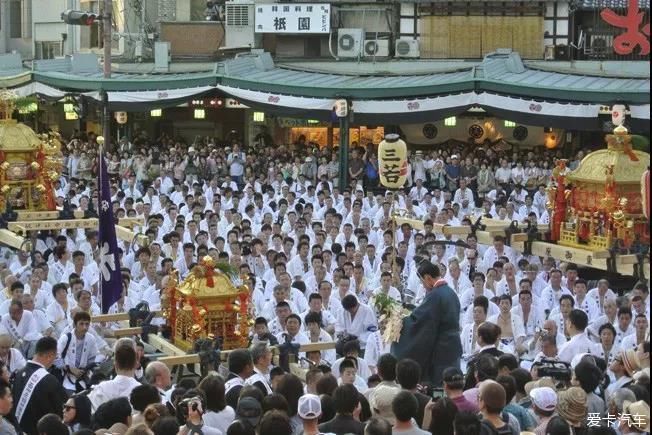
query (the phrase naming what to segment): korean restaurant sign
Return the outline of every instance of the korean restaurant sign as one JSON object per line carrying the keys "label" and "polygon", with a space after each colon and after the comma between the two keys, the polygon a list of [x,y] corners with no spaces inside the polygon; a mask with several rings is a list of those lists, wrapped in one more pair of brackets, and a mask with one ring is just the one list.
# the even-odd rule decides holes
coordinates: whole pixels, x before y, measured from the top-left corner
{"label": "korean restaurant sign", "polygon": [[255,33],[330,33],[330,4],[316,4],[294,3],[292,4],[257,4],[255,7]]}

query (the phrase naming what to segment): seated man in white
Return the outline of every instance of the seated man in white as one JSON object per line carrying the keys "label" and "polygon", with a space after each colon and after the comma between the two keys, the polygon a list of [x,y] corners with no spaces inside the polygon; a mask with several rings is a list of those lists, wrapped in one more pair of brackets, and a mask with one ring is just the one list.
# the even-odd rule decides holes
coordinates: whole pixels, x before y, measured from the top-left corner
{"label": "seated man in white", "polygon": [[26,366],[26,360],[19,350],[11,346],[13,341],[10,335],[3,333],[0,337],[0,360],[5,366],[10,375]]}
{"label": "seated man in white", "polygon": [[54,297],[54,301],[50,303],[46,310],[46,314],[48,319],[54,328],[53,334],[57,339],[68,324],[71,317],[70,311],[72,307],[68,300],[68,290],[66,284],[62,283],[58,283],[53,286],[52,292]]}
{"label": "seated man in white", "polygon": [[301,314],[301,317],[304,321],[305,328],[308,329],[307,321],[305,320],[307,315],[311,313],[317,314],[321,320],[321,325],[328,334],[333,334],[335,330],[336,318],[330,311],[323,309],[323,301],[322,296],[318,293],[312,293],[309,297],[309,309],[305,311]]}
{"label": "seated man in white", "polygon": [[[306,336],[307,335],[310,343],[325,342],[334,342],[333,337],[322,327],[324,310],[320,313],[310,311],[305,315],[304,320],[307,330]],[[335,349],[328,349],[321,352],[321,357],[330,364],[334,363],[336,359],[336,353]]]}
{"label": "seated man in white", "polygon": [[355,358],[346,357],[339,365],[337,374],[339,375],[338,384],[343,385],[349,384],[354,386],[360,394],[364,394],[368,389],[366,382],[362,377],[358,375],[358,362]]}
{"label": "seated man in white", "polygon": [[357,368],[357,376],[366,379],[372,374],[363,358],[359,357],[360,351],[360,345],[358,340],[352,340],[345,343],[342,350],[344,357],[337,359],[331,368],[333,374],[336,375],[340,373],[340,366],[346,357],[353,358],[358,361]]}
{"label": "seated man in white", "polygon": [[526,338],[524,343],[527,348],[522,355],[523,358],[532,358],[536,355],[533,352],[535,347],[534,344],[536,334],[543,326],[545,319],[545,313],[532,303],[534,296],[529,288],[529,280],[522,280],[522,287],[525,287],[520,292],[518,296],[518,304],[511,309],[512,315],[520,318],[523,326]]}
{"label": "seated man in white", "polygon": [[506,294],[499,296],[499,303],[500,313],[496,316],[492,316],[488,318],[488,322],[493,323],[499,326],[501,330],[500,344],[497,348],[506,353],[510,353],[517,355],[523,354],[526,350],[524,344],[526,336],[522,319],[518,316],[511,313],[512,305],[512,297]]}
{"label": "seated man in white", "polygon": [[490,300],[494,297],[494,294],[489,290],[485,288],[485,274],[478,272],[476,272],[473,277],[472,286],[463,292],[460,297],[460,304],[461,308],[460,317],[460,326],[463,327],[472,323],[466,321],[466,312],[473,309],[474,300],[478,297],[483,296]]}
{"label": "seated man in white", "polygon": [[473,322],[465,325],[460,336],[463,350],[462,359],[462,364],[463,368],[465,370],[467,362],[471,360],[480,347],[477,338],[477,333],[478,327],[486,321],[487,317],[487,312],[489,304],[487,297],[483,296],[478,296],[473,301],[472,307],[470,308],[473,318]]}
{"label": "seated man in white", "polygon": [[0,323],[0,331],[11,336],[15,346],[20,350],[25,358],[29,359],[33,354],[36,343],[41,337],[34,317],[31,312],[24,310],[21,300],[12,300],[8,313],[2,316]]}
{"label": "seated man in white", "polygon": [[297,306],[289,298],[289,292],[287,288],[279,284],[274,287],[273,298],[265,304],[263,310],[260,314],[261,317],[265,317],[270,322],[275,316],[275,310],[277,305],[281,302],[287,302],[289,306],[292,313],[299,313]]}
{"label": "seated man in white", "polygon": [[365,305],[360,304],[356,296],[349,294],[342,299],[342,310],[339,314],[336,326],[336,338],[346,334],[357,337],[363,350],[365,346],[369,335],[373,332],[378,329],[377,319],[372,309]]}
{"label": "seated man in white", "polygon": [[[392,274],[389,272],[382,272],[380,280],[380,287],[376,288],[373,292],[372,299],[378,295],[382,294],[389,297],[400,304],[402,301],[401,293],[396,288],[391,285],[392,281]],[[370,304],[373,305],[373,302]]]}
{"label": "seated man in white", "polygon": [[40,309],[36,309],[35,306],[34,299],[31,294],[25,293],[22,297],[22,301],[24,310],[31,312],[35,320],[37,327],[38,332],[43,336],[49,336],[53,334],[54,329],[52,325],[48,319],[46,313]]}
{"label": "seated man in white", "polygon": [[300,345],[307,344],[310,342],[307,336],[302,330],[301,326],[302,322],[298,314],[292,312],[287,318],[285,324],[285,331],[275,335],[280,345],[287,342]]}

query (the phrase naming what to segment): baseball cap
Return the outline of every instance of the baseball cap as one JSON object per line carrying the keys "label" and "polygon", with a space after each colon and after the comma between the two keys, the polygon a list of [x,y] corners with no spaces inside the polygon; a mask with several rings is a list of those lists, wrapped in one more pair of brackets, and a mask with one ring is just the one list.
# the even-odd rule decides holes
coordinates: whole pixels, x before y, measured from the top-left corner
{"label": "baseball cap", "polygon": [[321,402],[319,397],[315,395],[311,394],[305,394],[299,398],[298,403],[298,415],[303,419],[312,419],[319,418],[322,412],[321,407]]}
{"label": "baseball cap", "polygon": [[451,156],[451,159],[456,159],[460,160],[459,159],[458,155],[454,154]]}
{"label": "baseball cap", "polygon": [[247,421],[254,427],[256,427],[261,417],[262,413],[262,408],[260,403],[255,399],[251,397],[242,397],[238,402],[236,412],[237,417]]}
{"label": "baseball cap", "polygon": [[556,408],[557,402],[557,394],[555,390],[550,387],[541,387],[539,388],[535,388],[530,391],[530,397],[532,400],[533,404],[543,411],[552,411]]}

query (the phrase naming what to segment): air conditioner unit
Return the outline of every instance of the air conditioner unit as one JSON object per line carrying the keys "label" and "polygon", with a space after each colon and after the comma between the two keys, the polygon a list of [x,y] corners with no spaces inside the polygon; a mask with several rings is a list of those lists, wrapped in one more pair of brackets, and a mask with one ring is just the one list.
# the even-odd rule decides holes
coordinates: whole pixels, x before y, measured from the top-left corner
{"label": "air conditioner unit", "polygon": [[363,29],[351,28],[338,29],[337,48],[337,56],[343,58],[354,58],[358,57],[362,54],[363,36]]}
{"label": "air conditioner unit", "polygon": [[389,57],[389,40],[365,40],[364,45],[364,56],[373,57]]}
{"label": "air conditioner unit", "polygon": [[418,40],[410,39],[397,39],[395,46],[395,57],[402,58],[416,58],[420,57],[419,42]]}
{"label": "air conditioner unit", "polygon": [[232,0],[225,3],[225,46],[229,48],[234,47],[250,47],[254,48],[256,45],[256,38],[254,26],[254,2],[249,0]]}

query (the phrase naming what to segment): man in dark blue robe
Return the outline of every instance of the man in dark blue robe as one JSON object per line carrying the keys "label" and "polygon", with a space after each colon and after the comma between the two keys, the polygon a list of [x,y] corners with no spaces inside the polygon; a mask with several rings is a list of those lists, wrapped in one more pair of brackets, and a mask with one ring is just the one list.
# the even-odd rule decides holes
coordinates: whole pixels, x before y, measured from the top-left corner
{"label": "man in dark blue robe", "polygon": [[398,359],[409,358],[418,362],[422,369],[422,382],[441,387],[443,370],[449,367],[459,367],[462,350],[459,327],[460,303],[457,294],[440,277],[438,267],[428,261],[424,261],[420,264],[417,272],[426,291],[426,296],[420,305],[414,309],[411,315],[403,319],[403,324],[399,341],[392,346],[392,354]]}

